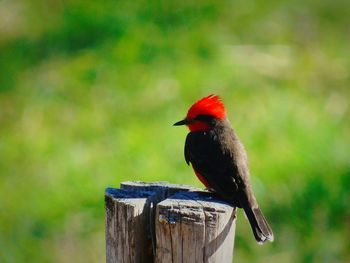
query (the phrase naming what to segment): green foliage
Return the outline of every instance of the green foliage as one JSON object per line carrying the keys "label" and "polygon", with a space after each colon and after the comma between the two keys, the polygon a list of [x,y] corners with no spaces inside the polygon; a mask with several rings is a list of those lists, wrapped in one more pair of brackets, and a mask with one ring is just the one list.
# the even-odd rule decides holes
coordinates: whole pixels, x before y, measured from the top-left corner
{"label": "green foliage", "polygon": [[274,229],[276,242],[258,247],[243,216],[239,215],[235,251],[238,262],[350,262],[349,238],[350,202],[350,168],[349,157],[350,129],[349,111],[350,59],[348,26],[350,5],[348,1],[294,1],[286,3],[267,1],[226,1],[215,3],[211,1],[102,1],[16,1],[0,1],[0,8],[0,180],[0,262],[104,262],[104,188],[126,180],[163,181],[201,186],[182,157],[186,129],[172,127],[173,123],[183,117],[191,103],[205,95],[216,93],[222,96],[232,123],[247,148],[255,192],[262,208]]}

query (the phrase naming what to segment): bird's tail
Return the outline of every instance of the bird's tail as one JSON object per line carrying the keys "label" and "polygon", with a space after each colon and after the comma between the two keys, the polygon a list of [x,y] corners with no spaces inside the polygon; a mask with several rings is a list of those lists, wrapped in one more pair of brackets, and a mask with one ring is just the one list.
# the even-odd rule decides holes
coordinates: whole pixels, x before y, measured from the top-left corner
{"label": "bird's tail", "polygon": [[273,233],[271,228],[268,223],[259,207],[253,207],[249,205],[245,205],[247,206],[243,206],[243,208],[248,219],[256,240],[259,244],[261,244],[268,240],[268,241],[272,242],[274,239]]}

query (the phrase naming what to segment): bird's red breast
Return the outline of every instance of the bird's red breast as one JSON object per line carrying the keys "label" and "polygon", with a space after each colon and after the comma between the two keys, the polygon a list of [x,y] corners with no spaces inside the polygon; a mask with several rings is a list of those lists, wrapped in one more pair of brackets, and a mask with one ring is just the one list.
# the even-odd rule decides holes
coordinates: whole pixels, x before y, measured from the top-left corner
{"label": "bird's red breast", "polygon": [[202,183],[204,184],[207,189],[211,189],[211,188],[208,183],[200,173],[193,168],[194,171],[197,177],[201,182]]}

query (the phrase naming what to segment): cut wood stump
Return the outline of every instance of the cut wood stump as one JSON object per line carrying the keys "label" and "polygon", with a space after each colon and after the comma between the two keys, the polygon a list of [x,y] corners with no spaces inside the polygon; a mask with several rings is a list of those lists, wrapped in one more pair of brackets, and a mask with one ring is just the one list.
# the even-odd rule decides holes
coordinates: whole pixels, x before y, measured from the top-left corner
{"label": "cut wood stump", "polygon": [[236,214],[236,209],[207,191],[202,191],[188,186],[163,183],[123,182],[120,189],[107,188],[105,193],[106,215],[106,262],[110,263],[123,262],[121,263],[142,262],[215,262],[219,263],[232,262],[234,241]]}

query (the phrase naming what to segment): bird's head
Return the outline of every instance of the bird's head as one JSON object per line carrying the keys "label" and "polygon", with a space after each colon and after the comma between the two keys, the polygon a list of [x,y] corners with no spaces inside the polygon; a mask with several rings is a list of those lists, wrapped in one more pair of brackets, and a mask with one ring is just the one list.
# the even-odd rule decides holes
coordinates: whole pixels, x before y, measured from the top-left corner
{"label": "bird's head", "polygon": [[199,100],[190,107],[187,114],[186,118],[174,124],[176,126],[183,125],[187,125],[191,132],[202,131],[207,131],[211,129],[216,120],[226,119],[226,114],[224,106],[219,96],[211,94],[211,95],[205,97]]}

